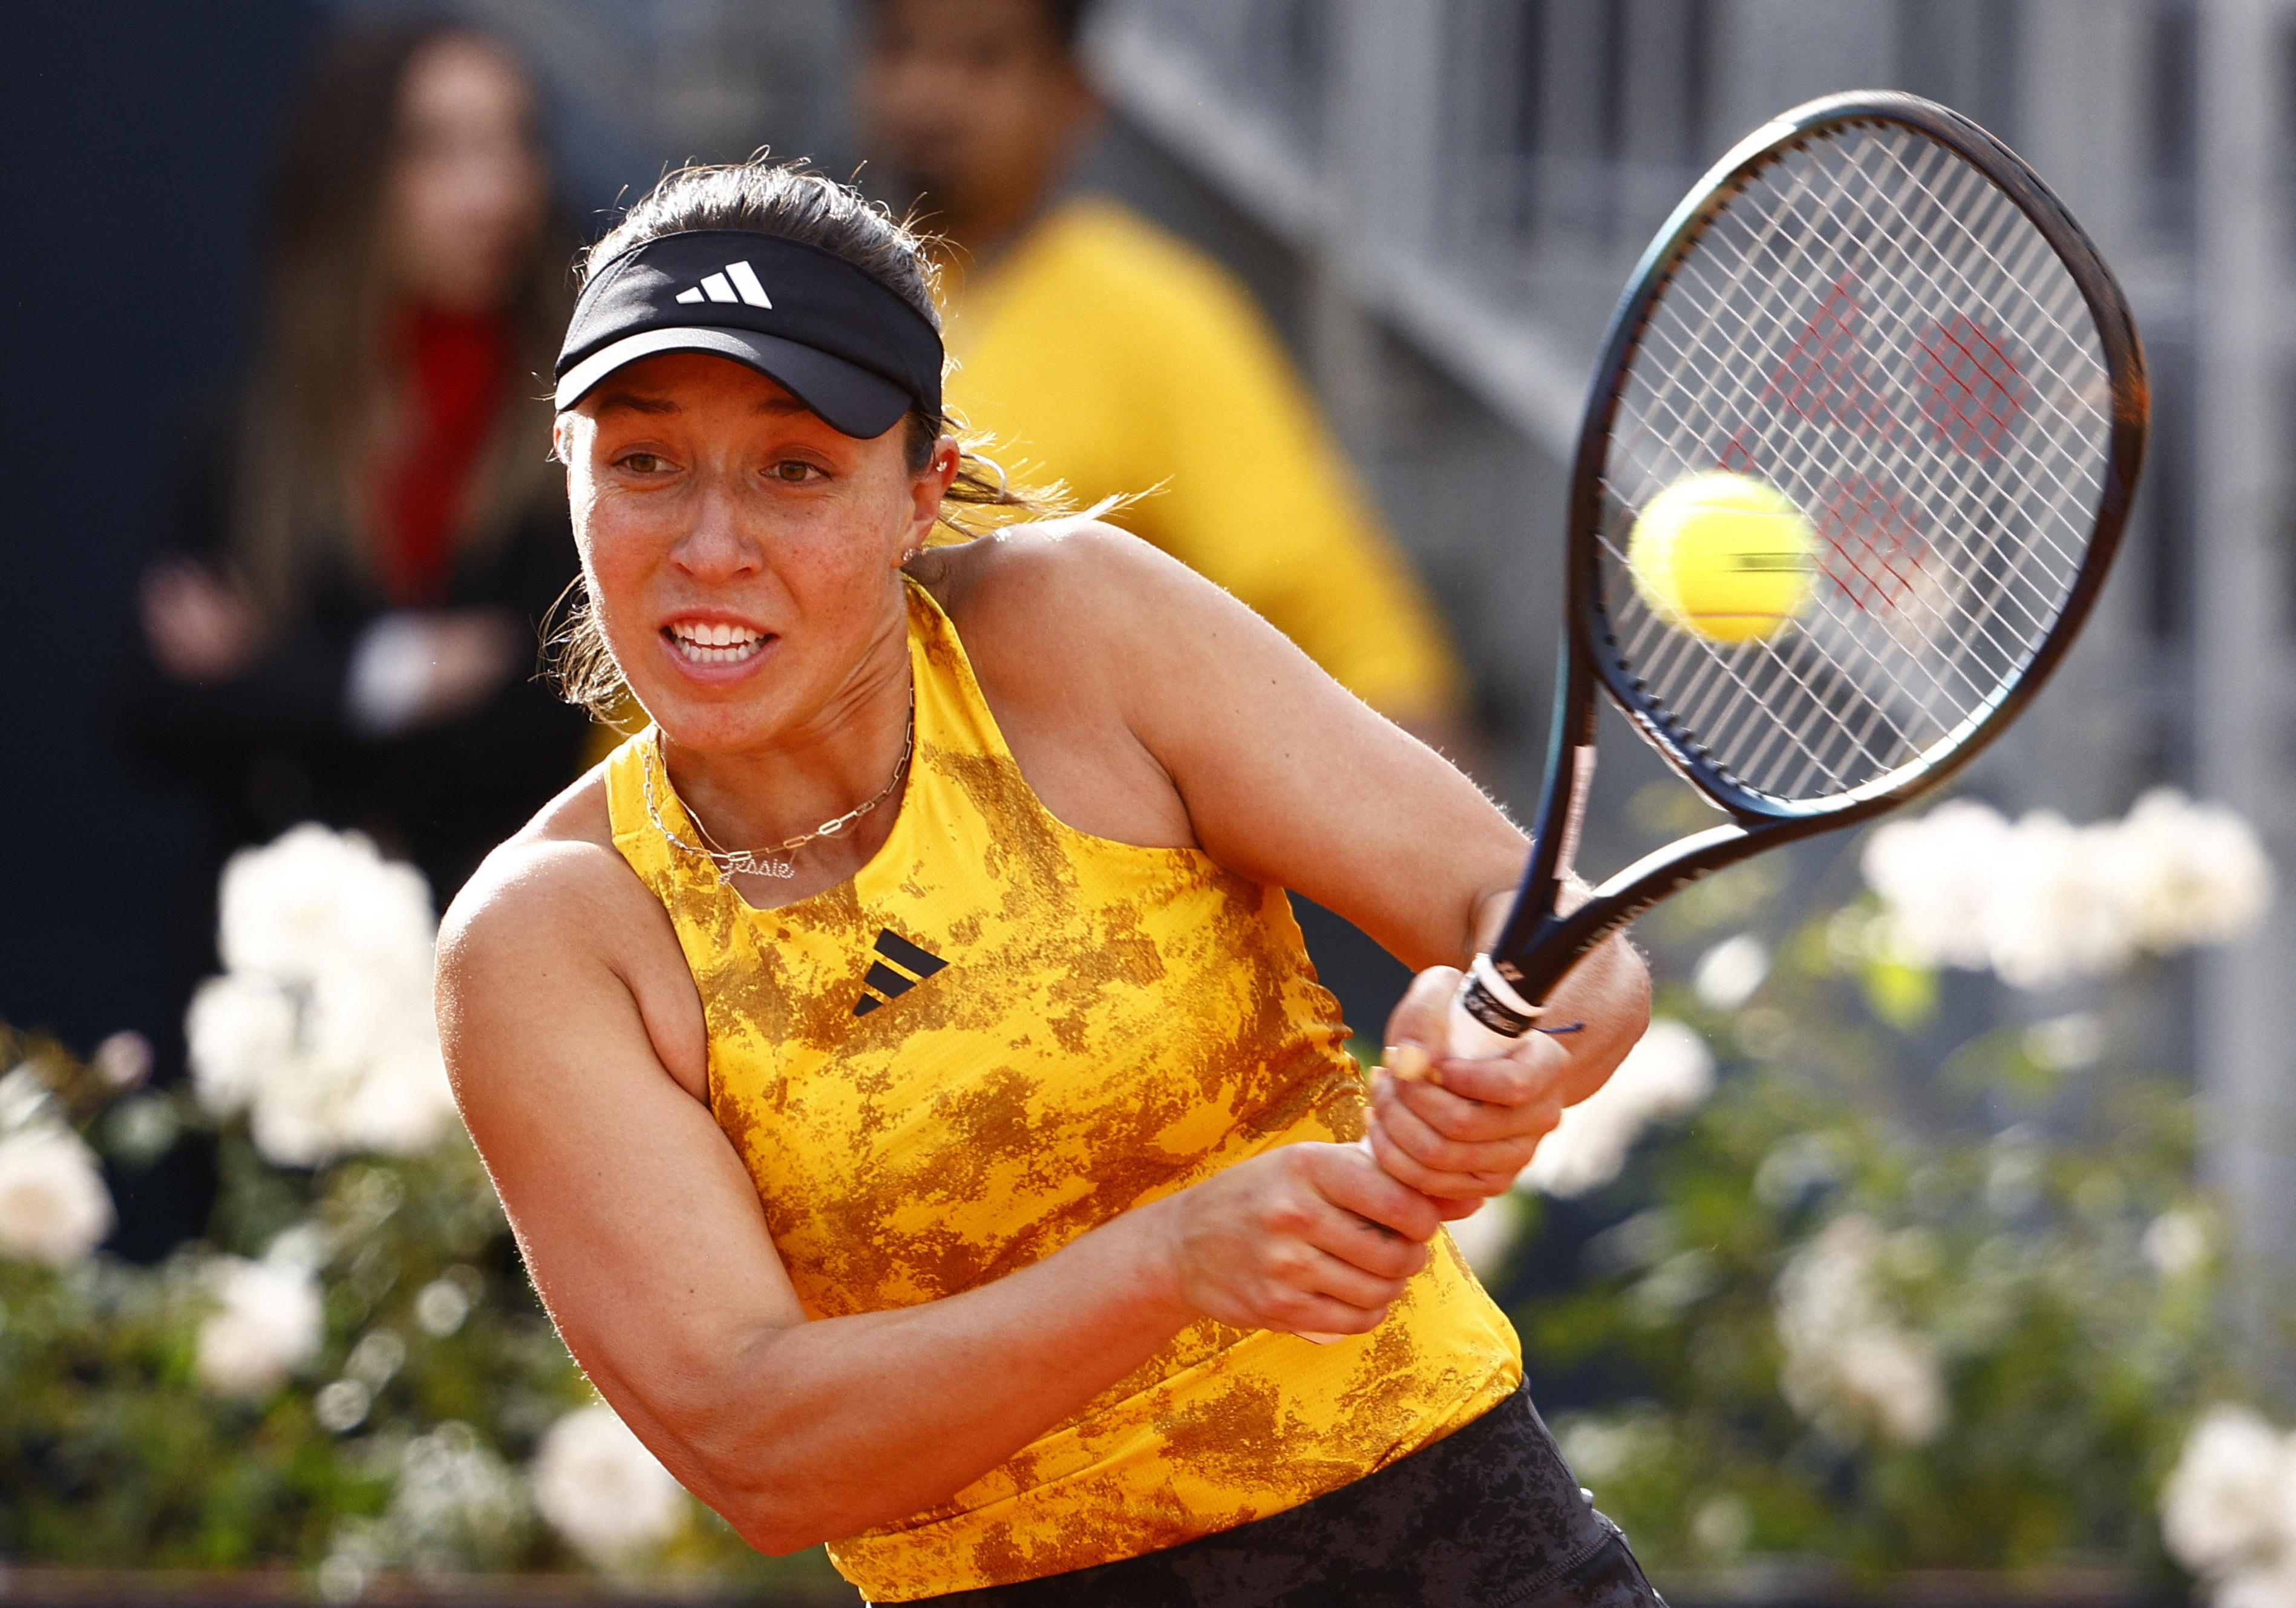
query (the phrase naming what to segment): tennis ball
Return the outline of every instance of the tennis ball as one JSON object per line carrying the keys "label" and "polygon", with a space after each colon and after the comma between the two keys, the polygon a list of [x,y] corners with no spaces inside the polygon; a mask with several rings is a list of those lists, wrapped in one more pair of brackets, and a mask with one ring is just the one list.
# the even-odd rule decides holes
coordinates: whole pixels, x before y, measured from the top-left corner
{"label": "tennis ball", "polygon": [[1626,559],[1636,590],[1651,610],[1670,627],[1717,642],[1735,643],[1765,638],[1780,630],[1808,602],[1815,571],[1816,534],[1795,502],[1773,486],[1749,476],[1718,471],[1679,480],[1658,495],[1638,514],[1630,535]]}

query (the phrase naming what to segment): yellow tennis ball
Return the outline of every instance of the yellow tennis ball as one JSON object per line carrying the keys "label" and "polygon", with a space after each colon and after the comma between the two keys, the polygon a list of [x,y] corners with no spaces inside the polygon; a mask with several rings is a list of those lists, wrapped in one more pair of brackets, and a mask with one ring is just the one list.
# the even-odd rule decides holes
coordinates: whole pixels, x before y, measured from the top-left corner
{"label": "yellow tennis ball", "polygon": [[1772,636],[1800,612],[1810,597],[1816,565],[1816,534],[1796,503],[1775,487],[1750,476],[1718,471],[1677,481],[1653,498],[1637,515],[1629,538],[1627,561],[1636,590],[1651,610],[1670,627],[1717,642],[1736,643]]}

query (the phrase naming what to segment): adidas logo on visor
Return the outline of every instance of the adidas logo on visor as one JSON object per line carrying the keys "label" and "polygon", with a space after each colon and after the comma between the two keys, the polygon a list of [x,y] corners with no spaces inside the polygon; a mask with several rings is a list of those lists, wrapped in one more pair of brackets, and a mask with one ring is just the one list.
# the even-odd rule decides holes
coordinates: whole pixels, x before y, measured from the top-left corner
{"label": "adidas logo on visor", "polygon": [[766,309],[774,306],[748,260],[727,264],[722,271],[706,275],[698,284],[676,294],[675,300],[682,304],[699,304],[704,302],[731,303],[738,301]]}

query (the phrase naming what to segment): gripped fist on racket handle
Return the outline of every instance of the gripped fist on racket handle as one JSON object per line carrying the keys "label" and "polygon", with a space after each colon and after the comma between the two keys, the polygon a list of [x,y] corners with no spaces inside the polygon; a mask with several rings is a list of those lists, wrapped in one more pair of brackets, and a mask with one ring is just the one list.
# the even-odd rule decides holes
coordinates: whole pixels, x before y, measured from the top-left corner
{"label": "gripped fist on racket handle", "polygon": [[1390,1018],[1384,1063],[1374,1070],[1366,1145],[1390,1177],[1429,1197],[1447,1221],[1468,1217],[1488,1199],[1507,1193],[1546,1134],[1559,1124],[1563,1105],[1582,1095],[1578,1068],[1562,1035],[1534,1030],[1509,1038],[1474,1019],[1460,1004],[1465,979],[1456,968],[1435,967],[1419,973]]}
{"label": "gripped fist on racket handle", "polygon": [[[1583,1095],[1584,1071],[1554,1035],[1531,1030],[1512,1039],[1478,1022],[1460,1004],[1465,975],[1454,967],[1433,967],[1418,974],[1390,1018],[1383,1064],[1374,1070],[1367,1133],[1357,1147],[1377,1161],[1383,1174],[1421,1196],[1443,1221],[1462,1219],[1511,1187],[1545,1136],[1559,1124],[1562,1104]],[[1294,1329],[1299,1337],[1323,1345],[1345,1338],[1339,1331]]]}
{"label": "gripped fist on racket handle", "polygon": [[1147,1209],[1161,1215],[1173,1284],[1188,1306],[1218,1322],[1237,1327],[1300,1331],[1333,1340],[1377,1328],[1410,1277],[1423,1268],[1441,1219],[1437,1203],[1391,1177],[1358,1144],[1286,1144],[1241,1162]]}

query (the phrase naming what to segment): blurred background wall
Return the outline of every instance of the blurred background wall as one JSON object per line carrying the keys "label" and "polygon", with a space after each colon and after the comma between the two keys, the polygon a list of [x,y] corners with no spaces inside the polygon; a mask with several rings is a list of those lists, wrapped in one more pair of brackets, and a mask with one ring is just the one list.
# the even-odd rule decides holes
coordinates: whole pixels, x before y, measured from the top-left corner
{"label": "blurred background wall", "polygon": [[55,1031],[84,1048],[118,1027],[170,1039],[171,909],[196,832],[190,800],[137,770],[119,742],[110,704],[136,575],[191,409],[244,358],[256,221],[279,115],[324,12],[301,0],[194,4],[10,8],[0,85],[8,162],[26,212],[5,276],[10,433],[35,447],[36,470],[17,479],[4,503],[8,631],[0,634],[0,675],[15,695],[0,820],[0,1018]]}
{"label": "blurred background wall", "polygon": [[[1549,588],[1581,388],[1611,301],[1656,223],[1708,162],[1770,112],[1837,87],[1900,86],[1956,104],[2015,144],[2062,193],[2128,284],[2150,346],[2160,407],[2139,518],[2102,612],[2062,676],[1970,785],[2011,810],[2046,804],[2080,820],[2118,812],[2148,783],[2170,780],[2246,813],[2292,882],[2290,652],[2282,483],[2292,14],[2267,0],[1109,0],[1090,23],[1090,52],[1116,113],[1085,175],[1210,250],[1243,275],[1273,313],[1448,611],[1474,672],[1494,789],[1523,813],[1534,803],[1554,637]],[[165,947],[144,914],[169,899],[185,804],[126,761],[108,732],[104,691],[178,420],[241,357],[253,217],[276,114],[305,46],[331,8],[305,0],[86,1],[19,12],[4,71],[11,167],[27,217],[7,276],[19,453],[6,511],[11,616],[0,662],[19,697],[1,806],[0,1016],[86,1045],[123,1025],[168,1041]],[[847,173],[857,160],[843,103],[856,8],[841,0],[461,0],[447,8],[513,42],[549,83],[568,202],[593,230],[671,162],[773,148]],[[2210,1166],[2260,1244],[2294,1218],[2296,925],[2285,906],[2260,938],[2116,989],[2103,1020],[2210,1093]],[[1672,829],[1631,803],[1657,770],[1617,745],[1587,861],[1603,870]],[[2048,1016],[2067,1000],[1970,989],[1956,1007]],[[1804,854],[1796,876],[1821,879],[1839,849]]]}

